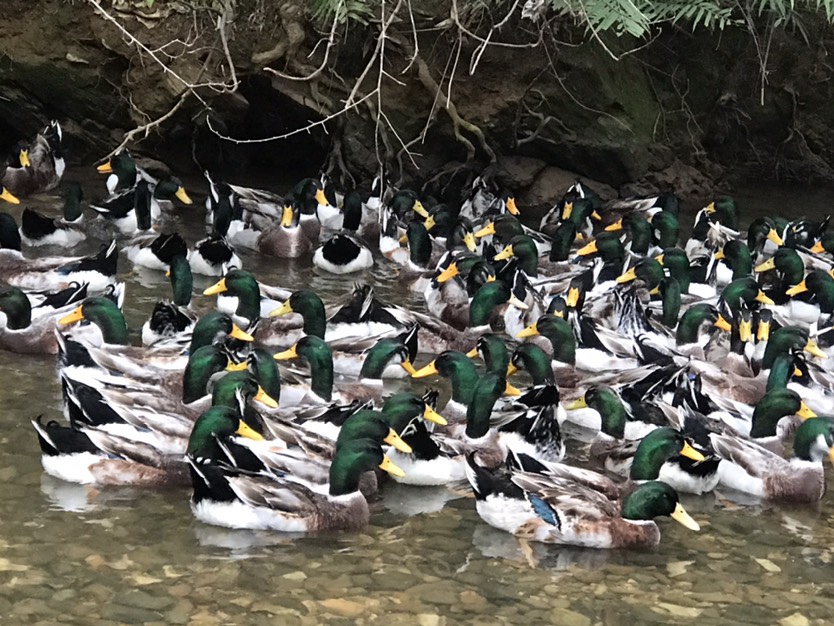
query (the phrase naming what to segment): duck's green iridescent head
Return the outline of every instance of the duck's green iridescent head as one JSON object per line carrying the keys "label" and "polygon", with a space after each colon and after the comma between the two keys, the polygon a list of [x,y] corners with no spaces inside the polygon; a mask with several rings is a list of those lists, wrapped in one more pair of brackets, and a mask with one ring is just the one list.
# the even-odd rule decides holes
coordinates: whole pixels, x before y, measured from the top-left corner
{"label": "duck's green iridescent head", "polygon": [[0,291],[0,310],[6,317],[6,321],[5,328],[9,330],[21,330],[30,326],[31,322],[31,304],[25,293],[17,287],[8,287]]}
{"label": "duck's green iridescent head", "polygon": [[814,340],[810,338],[807,330],[794,326],[784,326],[771,333],[765,351],[762,361],[762,368],[767,369],[771,368],[777,356],[781,354],[788,354],[795,350],[803,350],[811,355],[826,359],[827,355],[819,348]]}
{"label": "duck's green iridescent head", "polygon": [[302,358],[307,361],[311,374],[311,389],[319,397],[328,402],[331,400],[334,380],[332,351],[325,341],[317,337],[308,335],[299,340],[296,344],[289,349],[274,355],[274,360],[287,360],[295,358]]}
{"label": "duck's green iridescent head", "polygon": [[625,435],[625,427],[627,419],[627,411],[621,398],[614,390],[607,386],[601,385],[589,387],[583,397],[567,406],[568,411],[589,407],[595,410],[600,414],[601,422],[601,432],[617,440],[622,440]]}
{"label": "duck's green iridescent head", "polygon": [[343,446],[354,441],[364,439],[370,439],[381,444],[387,444],[406,454],[411,454],[411,447],[403,441],[392,427],[384,414],[375,410],[362,409],[349,416],[340,429],[335,446],[337,452]]}
{"label": "duck's green iridescent head", "polygon": [[472,328],[489,324],[494,310],[498,306],[508,302],[516,308],[524,310],[528,308],[513,292],[510,286],[501,280],[484,283],[478,290],[470,302],[469,313],[469,327]]}
{"label": "duck's green iridescent head", "polygon": [[324,339],[326,328],[326,309],[321,299],[313,290],[304,290],[294,291],[282,305],[268,314],[271,318],[295,312],[302,316],[304,323],[303,330],[306,335],[312,335]]}
{"label": "duck's green iridescent head", "polygon": [[785,388],[778,388],[767,392],[757,404],[753,412],[750,436],[756,438],[773,437],[777,435],[777,425],[780,419],[787,416],[797,415],[803,419],[815,418],[816,414],[809,408],[795,391]]}
{"label": "duck's green iridescent head", "polygon": [[402,340],[398,338],[383,338],[367,351],[360,373],[360,379],[381,379],[386,368],[391,364],[399,363],[407,373],[412,374],[416,371],[411,362],[408,348]]}
{"label": "duck's green iridescent head", "polygon": [[82,204],[83,198],[83,190],[80,184],[74,181],[67,181],[62,183],[63,211],[63,216],[66,221],[73,222],[82,216],[83,212]]}
{"label": "duck's green iridescent head", "polygon": [[214,460],[222,457],[217,441],[236,435],[255,440],[263,440],[262,436],[249,427],[242,419],[240,414],[236,409],[223,406],[213,406],[205,412],[196,420],[189,439],[187,454],[191,457],[198,460]]}
{"label": "duck's green iridescent head", "polygon": [[605,263],[610,263],[619,262],[624,259],[625,251],[624,247],[617,233],[608,232],[604,232],[599,234],[596,238],[585,246],[579,249],[577,253],[580,256],[587,256],[597,254],[602,258]]}
{"label": "duck's green iridescent head", "polygon": [[809,419],[803,422],[796,431],[794,442],[794,457],[807,461],[822,462],[827,456],[834,464],[834,425],[830,417],[821,417],[813,419]]}
{"label": "duck's green iridescent head", "polygon": [[478,338],[475,347],[466,355],[472,358],[476,358],[480,355],[484,360],[486,367],[486,371],[506,374],[509,363],[509,354],[503,340],[498,335],[485,334]]}
{"label": "duck's green iridescent head", "polygon": [[235,269],[230,271],[219,281],[204,291],[203,295],[209,296],[224,293],[238,298],[238,306],[235,314],[253,321],[260,318],[260,288],[257,281],[251,273],[244,270]]}
{"label": "duck's green iridescent head", "polygon": [[480,378],[473,391],[473,395],[467,409],[466,422],[466,435],[473,439],[484,437],[490,429],[490,419],[495,403],[504,393],[506,389],[506,380],[503,374],[487,373]]}
{"label": "duck's green iridescent head", "polygon": [[517,259],[517,267],[526,273],[529,277],[537,277],[538,273],[538,249],[533,239],[527,235],[521,234],[513,237],[502,251],[493,258],[497,261],[513,258]]}
{"label": "duck's green iridescent head", "polygon": [[83,320],[87,320],[98,326],[101,331],[104,342],[110,344],[125,345],[129,344],[128,331],[125,319],[121,311],[113,301],[104,297],[89,297],[71,313],[61,318],[58,323],[62,325],[67,325]]}
{"label": "duck's green iridescent head", "polygon": [[646,257],[641,259],[631,268],[616,279],[616,283],[623,284],[638,279],[642,280],[647,286],[651,290],[656,288],[664,277],[664,273],[663,266],[654,258]]}
{"label": "duck's green iridescent head", "polygon": [[377,467],[395,476],[401,477],[406,474],[399,468],[383,453],[382,446],[372,439],[358,439],[345,444],[337,450],[332,460],[329,473],[330,495],[335,496],[345,495],[357,492],[359,488],[359,481],[362,474]]}
{"label": "duck's green iridescent head", "polygon": [[757,302],[768,305],[774,305],[773,301],[762,291],[758,283],[753,277],[748,276],[742,278],[736,279],[729,283],[722,292],[720,300],[727,304],[730,310],[734,313],[740,308],[743,302],[749,308],[753,308],[754,303]]}
{"label": "duck's green iridescent head", "polygon": [[420,417],[428,421],[442,426],[447,424],[446,420],[434,410],[432,402],[436,402],[437,391],[429,391],[422,397],[409,392],[401,392],[388,397],[384,403],[382,411],[392,428],[400,434],[413,419]]}
{"label": "duck's green iridescent head", "polygon": [[192,338],[189,350],[190,354],[201,347],[217,343],[223,343],[228,337],[252,343],[253,337],[236,326],[229,315],[221,312],[214,311],[206,314],[196,323],[192,333]]}
{"label": "duck's green iridescent head", "polygon": [[507,378],[520,369],[526,370],[531,377],[534,385],[554,384],[554,376],[550,358],[540,347],[532,343],[522,343],[513,352],[507,371]]}
{"label": "duck's green iridescent head", "polygon": [[802,281],[805,269],[804,263],[798,253],[794,249],[782,247],[777,250],[773,257],[755,267],[755,272],[764,272],[775,269],[781,274],[785,282],[792,285],[796,285]]}
{"label": "duck's green iridescent head", "polygon": [[675,456],[684,456],[694,461],[704,461],[705,457],[690,445],[679,431],[666,427],[662,427],[651,432],[642,439],[636,451],[630,472],[630,479],[635,480],[656,480],[663,464]]}
{"label": "duck's green iridescent head", "polygon": [[229,362],[227,352],[219,345],[206,345],[191,353],[183,377],[183,403],[188,404],[206,395],[209,381],[217,374],[225,370]]}
{"label": "duck's green iridescent head", "polygon": [[550,340],[553,350],[553,359],[571,365],[575,365],[576,339],[570,325],[565,319],[549,314],[542,316],[533,324],[518,333],[517,338],[523,338],[541,335]]}
{"label": "duck's green iridescent head", "polygon": [[476,367],[472,360],[463,353],[455,351],[445,351],[434,360],[413,374],[413,378],[422,378],[434,375],[439,375],[450,380],[452,387],[452,400],[465,405],[470,404],[479,375]]}
{"label": "duck's green iridescent head", "polygon": [[669,516],[690,530],[700,531],[698,523],[688,514],[680,503],[677,492],[671,487],[665,483],[656,481],[651,481],[640,485],[624,499],[622,506],[622,517],[627,520],[642,521],[647,521],[659,516]]}

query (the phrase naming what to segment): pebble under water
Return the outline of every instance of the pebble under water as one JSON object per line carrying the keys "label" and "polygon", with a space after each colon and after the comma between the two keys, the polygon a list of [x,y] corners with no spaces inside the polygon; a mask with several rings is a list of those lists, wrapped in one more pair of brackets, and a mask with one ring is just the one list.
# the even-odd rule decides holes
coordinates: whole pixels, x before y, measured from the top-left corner
{"label": "pebble under water", "polygon": [[[362,533],[303,536],[221,529],[195,522],[189,508],[187,491],[155,491],[125,488],[100,490],[64,483],[42,473],[38,443],[28,420],[42,413],[49,419],[61,416],[60,390],[54,376],[54,357],[24,357],[0,351],[0,425],[0,529],[0,622],[12,624],[83,624],[90,626],[121,624],[370,624],[436,626],[447,624],[556,624],[574,626],[668,623],[692,620],[703,626],[718,624],[829,624],[834,614],[834,581],[831,577],[834,539],[834,502],[827,496],[819,506],[801,507],[739,503],[717,493],[701,498],[683,496],[684,506],[702,526],[696,534],[665,518],[659,521],[664,536],[659,548],[643,552],[590,550],[524,543],[483,523],[476,513],[469,486],[429,489],[387,485],[372,506],[371,525]],[[353,278],[318,276],[308,262],[245,258],[245,264],[261,281],[288,287],[311,286],[326,300],[342,294]],[[168,281],[161,272],[134,273],[123,258],[121,275],[127,282],[127,321],[138,344],[138,330],[160,293],[168,293]],[[372,281],[382,299],[416,307],[420,300],[398,289],[394,271],[381,266],[355,280]],[[177,211],[189,244],[199,236],[203,210],[199,202]],[[210,310],[215,298],[194,297],[198,309]],[[195,276],[195,292],[215,281]],[[84,184],[103,186],[100,178]]]}

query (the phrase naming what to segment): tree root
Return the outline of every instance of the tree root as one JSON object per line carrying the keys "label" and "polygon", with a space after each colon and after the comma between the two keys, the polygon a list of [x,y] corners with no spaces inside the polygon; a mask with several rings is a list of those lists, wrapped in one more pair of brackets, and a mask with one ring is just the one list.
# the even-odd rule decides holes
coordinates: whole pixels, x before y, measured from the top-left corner
{"label": "tree root", "polygon": [[293,62],[296,53],[305,38],[305,33],[302,8],[294,4],[287,2],[280,7],[279,12],[282,22],[281,26],[286,36],[278,41],[271,50],[253,53],[251,57],[252,64],[258,67],[269,65],[283,58],[289,63]]}
{"label": "tree root", "polygon": [[405,51],[407,56],[417,67],[418,78],[427,91],[443,106],[452,122],[455,138],[467,151],[466,163],[473,161],[476,155],[476,147],[471,140],[462,134],[462,130],[474,135],[482,151],[487,154],[491,163],[495,163],[497,159],[495,152],[489,145],[481,128],[461,117],[454,102],[444,92],[432,76],[428,65],[409,42],[400,39],[399,44]]}

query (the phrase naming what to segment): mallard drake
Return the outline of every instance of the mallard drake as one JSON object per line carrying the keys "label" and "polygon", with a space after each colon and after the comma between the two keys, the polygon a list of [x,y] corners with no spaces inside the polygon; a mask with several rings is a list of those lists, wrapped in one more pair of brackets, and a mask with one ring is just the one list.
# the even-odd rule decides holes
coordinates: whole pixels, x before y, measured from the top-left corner
{"label": "mallard drake", "polygon": [[279,306],[278,302],[261,295],[261,288],[258,282],[250,272],[238,269],[232,269],[226,273],[222,279],[203,291],[204,296],[218,295],[217,304],[218,310],[232,315],[240,326],[246,329],[252,327],[261,317],[265,317]]}
{"label": "mallard drake", "polygon": [[355,235],[361,223],[362,211],[361,202],[346,205],[342,227],[342,232],[335,234],[313,252],[313,264],[320,269],[333,274],[343,274],[355,272],[373,267],[373,256],[369,248],[357,239]]}
{"label": "mallard drake", "polygon": [[263,230],[260,235],[257,242],[257,248],[260,253],[279,258],[298,258],[307,254],[313,249],[313,243],[300,225],[300,211],[298,205],[294,203],[284,206],[280,223],[275,223]]}
{"label": "mallard drake", "polygon": [[411,454],[391,452],[391,459],[404,469],[405,475],[394,480],[420,486],[447,484],[463,480],[465,473],[465,458],[468,453],[474,455],[482,465],[493,468],[502,464],[506,456],[506,448],[502,445],[498,431],[492,427],[490,418],[494,405],[506,390],[506,382],[502,374],[488,373],[476,381],[471,400],[466,410],[465,425],[452,429],[456,432],[451,435],[441,435],[429,433],[423,424],[413,424],[403,432],[403,437],[413,450]]}
{"label": "mallard drake", "polygon": [[405,222],[410,221],[415,214],[425,219],[429,219],[429,214],[413,190],[403,189],[396,192],[388,203],[388,207],[400,221]]}
{"label": "mallard drake", "polygon": [[47,314],[33,315],[33,308],[29,298],[23,291],[16,287],[8,287],[0,291],[0,348],[20,354],[56,354],[58,348],[55,332],[57,320],[72,310],[73,304],[65,304],[58,308],[51,308]]}
{"label": "mallard drake", "polygon": [[152,226],[152,191],[149,183],[142,179],[137,182],[135,186],[120,192],[112,196],[99,204],[91,204],[90,207],[112,223],[122,234],[131,235],[150,230]]}
{"label": "mallard drake", "polygon": [[140,178],[135,161],[130,153],[126,150],[122,150],[97,167],[98,173],[108,174],[106,181],[106,188],[108,193],[112,195],[119,191],[124,191],[133,188]]}
{"label": "mallard drake", "polygon": [[725,461],[721,463],[719,474],[721,484],[729,488],[766,499],[793,502],[815,502],[821,499],[825,490],[825,480],[822,462],[827,456],[834,461],[834,428],[829,418],[813,418],[802,423],[795,435],[792,457],[789,461],[753,442],[725,435],[711,434],[710,439],[718,455]]}
{"label": "mallard drake", "polygon": [[669,275],[677,280],[680,286],[682,294],[690,294],[695,297],[702,299],[709,299],[716,297],[716,291],[715,287],[705,282],[698,282],[693,279],[693,271],[689,259],[684,251],[677,248],[667,248],[663,249],[662,253],[654,258],[669,272]]}
{"label": "mallard drake", "polygon": [[83,192],[80,184],[73,182],[64,185],[63,192],[63,219],[50,218],[30,208],[26,207],[21,215],[20,233],[22,242],[26,245],[34,247],[46,245],[65,247],[73,247],[85,239],[86,235],[82,226],[83,214],[81,203],[83,198]]}
{"label": "mallard drake", "polygon": [[413,374],[413,378],[421,378],[436,375],[449,379],[452,387],[451,397],[445,407],[441,412],[450,422],[459,422],[465,417],[468,405],[471,401],[479,376],[476,366],[466,354],[456,351],[445,351],[439,355],[428,364]]}
{"label": "mallard drake", "polygon": [[46,192],[57,187],[65,169],[65,164],[62,147],[62,130],[60,124],[53,119],[32,141],[21,147],[19,153],[20,167],[7,167],[0,178],[0,185],[14,195],[23,196]]}
{"label": "mallard drake", "polygon": [[523,472],[513,472],[508,480],[502,480],[469,458],[467,464],[467,476],[475,494],[477,512],[487,524],[525,539],[548,543],[575,545],[594,548],[649,547],[659,545],[661,532],[652,518],[668,515],[691,530],[700,530],[699,526],[684,510],[674,489],[662,482],[652,481],[639,486],[624,499],[621,506],[596,491],[577,483],[542,474]]}
{"label": "mallard drake", "polygon": [[275,361],[303,358],[309,367],[311,376],[309,384],[287,385],[282,382],[280,403],[282,407],[310,404],[325,404],[335,400],[346,404],[356,399],[364,400],[379,394],[380,389],[354,383],[337,389],[334,388],[334,373],[332,352],[327,344],[320,338],[308,335],[302,338],[290,348],[274,355]]}
{"label": "mallard drake", "polygon": [[[42,452],[42,465],[48,474],[69,482],[107,486],[120,485],[149,486],[188,485],[188,466],[183,457],[193,422],[171,414],[145,413],[137,410],[130,413],[130,422],[117,421],[85,426],[74,422],[69,428],[52,421],[44,425],[40,419],[32,421]],[[215,392],[216,402],[212,410],[222,410],[239,416],[235,434],[259,440],[264,438],[240,417],[240,410],[252,397],[270,400],[247,375],[230,374],[215,388],[227,397],[221,399]]]}
{"label": "mallard drake", "polygon": [[193,273],[208,276],[223,276],[231,269],[243,267],[241,260],[227,240],[215,234],[197,242],[192,250],[188,251],[188,259]]}
{"label": "mallard drake", "polygon": [[[536,244],[539,256],[549,254],[552,246],[550,238],[528,227],[524,226],[514,214],[506,213],[494,217],[473,234],[479,239],[491,236],[493,241],[501,246],[506,246],[512,238],[518,235],[526,235],[531,237]],[[568,245],[574,240],[572,237]]]}
{"label": "mallard drake", "polygon": [[188,248],[184,239],[176,232],[155,235],[155,234],[134,239],[131,244],[124,248],[125,253],[134,266],[143,267],[160,271],[167,271],[174,258],[180,256],[185,259],[188,253]]}
{"label": "mallard drake", "polygon": [[37,259],[25,259],[20,250],[20,237],[15,220],[8,214],[0,212],[0,268],[3,274],[3,280],[10,285],[33,291],[46,291],[64,289],[74,282],[79,284],[88,283],[88,287],[91,292],[103,292],[109,284],[114,283],[117,271],[118,251],[115,239],[109,246],[103,246],[98,254],[86,257],[44,257]]}
{"label": "mallard drake", "polygon": [[[272,530],[287,532],[308,532],[361,529],[368,523],[370,514],[367,502],[359,490],[360,475],[377,466],[393,475],[401,475],[402,471],[385,456],[380,445],[372,440],[362,439],[341,447],[334,456],[330,468],[329,490],[327,494],[320,494],[292,480],[249,475],[217,464],[220,456],[219,447],[215,442],[218,436],[227,436],[234,432],[233,417],[212,415],[208,426],[195,430],[189,443],[188,452],[194,490],[191,501],[193,514],[201,521],[226,527]],[[227,423],[225,427],[220,424],[221,420]]]}
{"label": "mallard drake", "polygon": [[163,342],[169,346],[174,345],[187,344],[190,339],[191,332],[197,320],[197,316],[188,308],[191,302],[193,286],[193,278],[189,264],[184,255],[178,255],[173,257],[170,263],[169,275],[174,299],[170,301],[161,300],[157,302],[149,320],[142,327],[141,335],[143,345],[148,346],[158,345]]}
{"label": "mallard drake", "polygon": [[790,307],[791,321],[798,323],[815,323],[821,314],[830,315],[834,312],[834,279],[829,272],[821,270],[813,270],[800,283],[788,289],[785,293],[792,298],[807,291],[812,295],[814,304],[810,307],[802,307],[802,311],[806,314],[804,318],[799,317],[799,312],[796,307]]}

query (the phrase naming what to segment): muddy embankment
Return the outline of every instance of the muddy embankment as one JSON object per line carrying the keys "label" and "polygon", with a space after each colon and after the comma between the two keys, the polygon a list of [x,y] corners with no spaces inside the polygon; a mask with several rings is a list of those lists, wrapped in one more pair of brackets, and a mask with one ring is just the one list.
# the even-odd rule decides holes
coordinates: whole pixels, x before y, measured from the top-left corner
{"label": "muddy embankment", "polygon": [[[807,42],[794,32],[777,31],[770,40],[764,89],[759,55],[766,33],[762,25],[758,42],[741,26],[716,33],[667,27],[648,45],[617,60],[575,25],[552,21],[538,47],[519,47],[537,40],[538,27],[515,16],[490,34],[488,18],[470,19],[477,35],[516,46],[485,45],[449,24],[449,4],[444,0],[422,3],[413,21],[397,18],[388,26],[382,82],[374,58],[379,22],[336,29],[332,47],[327,45],[330,26],[312,21],[302,0],[199,0],[198,8],[170,0],[157,0],[150,9],[143,0],[100,0],[102,8],[147,48],[141,51],[131,38],[84,0],[8,1],[0,41],[0,145],[9,145],[54,117],[64,122],[70,161],[91,162],[118,146],[126,131],[164,115],[179,103],[185,83],[215,83],[192,94],[136,148],[183,168],[220,168],[226,176],[246,172],[261,176],[314,174],[323,164],[344,177],[344,169],[361,182],[373,176],[379,154],[394,179],[416,186],[434,178],[434,192],[452,180],[461,183],[483,166],[519,193],[522,205],[544,208],[578,175],[597,182],[607,195],[670,189],[686,195],[701,194],[745,180],[792,180],[813,183],[834,182],[834,83],[829,51],[834,50],[834,31],[821,20],[805,19]],[[324,125],[280,142],[240,145],[219,139],[209,126],[236,139],[280,135],[338,111],[367,67],[366,78],[354,92],[354,102],[380,85],[382,91]],[[619,56],[637,46],[632,40],[606,39],[610,52]],[[295,77],[312,75],[327,54],[325,68],[307,81],[290,80],[264,71],[265,65]],[[378,135],[372,118],[379,103],[386,116]],[[234,93],[216,86],[238,79]]]}

